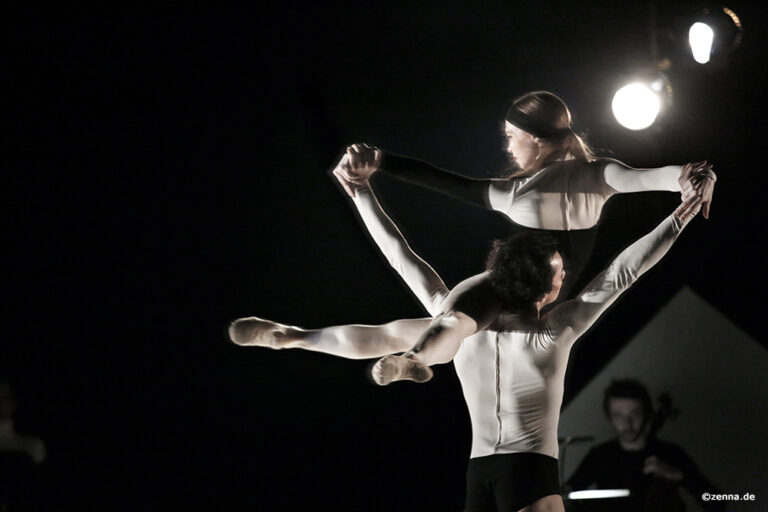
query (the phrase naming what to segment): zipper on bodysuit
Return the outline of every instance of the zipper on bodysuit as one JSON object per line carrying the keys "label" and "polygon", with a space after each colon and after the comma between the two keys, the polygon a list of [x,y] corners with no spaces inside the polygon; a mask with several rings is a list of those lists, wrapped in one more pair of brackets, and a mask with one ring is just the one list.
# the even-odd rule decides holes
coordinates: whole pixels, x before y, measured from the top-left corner
{"label": "zipper on bodysuit", "polygon": [[496,416],[498,427],[497,441],[493,451],[496,453],[502,441],[502,422],[500,413],[501,403],[501,393],[500,370],[500,352],[499,343],[500,333],[497,332],[496,336],[495,351],[495,359],[496,399]]}

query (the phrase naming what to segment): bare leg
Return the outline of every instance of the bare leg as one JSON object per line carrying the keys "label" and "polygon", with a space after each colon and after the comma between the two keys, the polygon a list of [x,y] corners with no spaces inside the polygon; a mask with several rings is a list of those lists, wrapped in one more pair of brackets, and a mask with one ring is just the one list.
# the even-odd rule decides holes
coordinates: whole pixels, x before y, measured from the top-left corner
{"label": "bare leg", "polygon": [[324,353],[350,359],[362,359],[378,357],[407,350],[412,344],[412,340],[417,338],[429,325],[430,318],[398,320],[377,326],[363,325],[350,325],[336,326],[319,329],[303,329],[298,327],[285,325],[255,317],[237,319],[229,327],[229,338],[236,344],[244,346],[262,346],[275,349],[296,348]]}

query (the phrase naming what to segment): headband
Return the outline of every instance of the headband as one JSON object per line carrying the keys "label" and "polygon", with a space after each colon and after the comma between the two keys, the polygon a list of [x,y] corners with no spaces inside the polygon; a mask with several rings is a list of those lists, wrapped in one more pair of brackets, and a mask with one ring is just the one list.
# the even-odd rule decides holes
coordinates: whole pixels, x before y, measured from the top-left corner
{"label": "headband", "polygon": [[571,128],[557,128],[536,118],[529,116],[513,106],[508,109],[505,119],[515,126],[539,138],[552,139],[561,139],[571,132]]}

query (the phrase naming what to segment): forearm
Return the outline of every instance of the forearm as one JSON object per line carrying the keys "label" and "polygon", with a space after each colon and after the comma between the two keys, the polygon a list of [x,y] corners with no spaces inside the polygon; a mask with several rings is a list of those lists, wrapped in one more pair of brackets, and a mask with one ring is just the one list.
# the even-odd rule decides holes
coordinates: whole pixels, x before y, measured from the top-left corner
{"label": "forearm", "polygon": [[636,282],[638,278],[659,262],[672,246],[685,224],[674,215],[670,215],[651,232],[635,242],[619,254],[609,267],[589,283],[576,299],[566,302],[553,311],[560,322],[573,328],[576,338],[586,331],[609,306],[626,290]]}
{"label": "forearm", "polygon": [[431,266],[414,253],[393,221],[386,215],[370,187],[361,187],[356,190],[353,202],[368,232],[393,269],[397,272],[431,316],[436,315],[443,300],[448,293],[446,286]]}
{"label": "forearm", "polygon": [[686,224],[672,213],[658,225],[655,229],[632,244],[619,254],[612,263],[607,273],[605,283],[610,288],[618,290],[625,289],[635,282],[639,277],[661,260],[673,245],[685,225]]}
{"label": "forearm", "polygon": [[467,203],[485,208],[490,208],[488,197],[489,180],[474,179],[449,172],[431,165],[423,161],[389,153],[383,153],[380,169],[386,173],[400,180],[444,194]]}

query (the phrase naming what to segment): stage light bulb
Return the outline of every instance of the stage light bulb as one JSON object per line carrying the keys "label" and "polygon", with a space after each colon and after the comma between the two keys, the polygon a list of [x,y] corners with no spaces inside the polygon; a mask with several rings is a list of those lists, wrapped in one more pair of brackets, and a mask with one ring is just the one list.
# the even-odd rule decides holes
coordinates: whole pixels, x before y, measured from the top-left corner
{"label": "stage light bulb", "polygon": [[711,27],[701,22],[696,22],[691,27],[689,31],[689,42],[694,60],[701,64],[706,64],[710,59],[714,37],[714,33]]}
{"label": "stage light bulb", "polygon": [[625,86],[618,90],[614,96],[612,103],[612,111],[617,121],[623,126],[631,130],[641,130],[647,128],[656,120],[661,108],[661,101],[658,95],[648,86],[640,82],[636,82]]}

